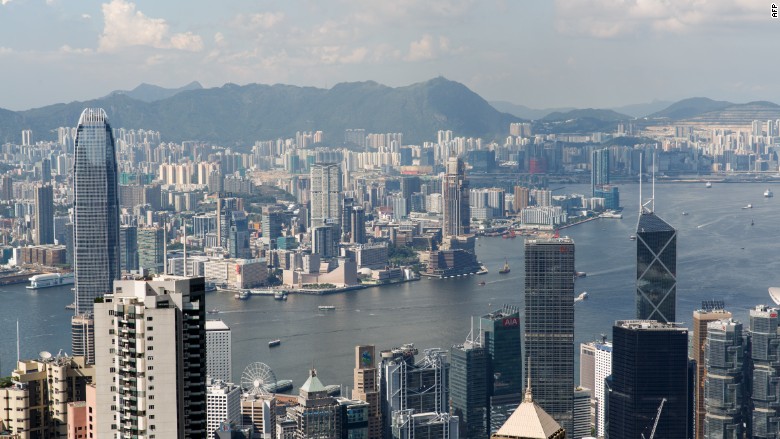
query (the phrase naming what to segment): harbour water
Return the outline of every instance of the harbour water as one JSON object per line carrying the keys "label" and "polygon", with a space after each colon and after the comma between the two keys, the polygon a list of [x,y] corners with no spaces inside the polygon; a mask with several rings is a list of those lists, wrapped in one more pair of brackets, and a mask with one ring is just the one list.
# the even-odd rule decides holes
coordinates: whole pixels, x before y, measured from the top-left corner
{"label": "harbour water", "polygon": [[[478,257],[491,271],[488,275],[451,279],[421,281],[325,296],[290,295],[288,301],[276,301],[270,296],[253,296],[247,301],[236,301],[231,294],[213,292],[207,295],[207,309],[219,308],[220,313],[208,317],[223,319],[233,330],[233,376],[238,383],[244,366],[259,360],[270,365],[279,379],[293,379],[297,388],[306,378],[309,367],[316,367],[324,383],[351,386],[355,344],[370,344],[385,349],[412,341],[418,348],[447,347],[464,340],[469,331],[469,318],[507,304],[523,306],[523,238],[505,239],[499,238],[479,238]],[[702,184],[657,184],[655,212],[678,230],[678,275],[677,320],[690,325],[692,312],[704,300],[719,299],[746,324],[748,310],[757,304],[770,302],[766,288],[780,284],[780,249],[776,241],[780,224],[780,200],[762,197],[766,184],[714,184],[709,190]],[[587,272],[587,277],[577,279],[575,295],[587,290],[590,298],[576,304],[576,343],[597,338],[602,332],[611,337],[611,326],[615,320],[634,318],[636,242],[629,240],[637,225],[638,185],[620,185],[624,219],[598,219],[563,230],[576,243],[576,270]],[[70,350],[69,320],[72,312],[63,308],[74,300],[69,287],[53,288],[32,292],[19,285],[0,287],[0,373],[8,375],[16,358],[15,325],[19,318],[22,358],[35,357],[40,350]],[[588,186],[568,186],[563,192],[588,193]],[[512,271],[504,276],[497,273],[507,259]],[[280,338],[281,346],[269,348],[268,341]],[[320,311],[319,305],[333,305],[336,309]]]}

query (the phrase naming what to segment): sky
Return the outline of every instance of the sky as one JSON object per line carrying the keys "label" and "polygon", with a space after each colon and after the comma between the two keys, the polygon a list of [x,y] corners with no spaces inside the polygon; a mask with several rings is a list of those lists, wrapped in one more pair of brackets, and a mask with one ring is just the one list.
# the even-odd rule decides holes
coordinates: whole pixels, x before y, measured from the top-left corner
{"label": "sky", "polygon": [[338,83],[371,80],[391,86],[403,86],[441,76],[463,83],[488,100],[502,100],[535,108],[574,107],[606,108],[658,100],[675,100],[697,96],[741,102],[766,99],[780,103],[780,18],[771,18],[771,2],[760,0],[321,0],[230,0],[221,2],[194,0],[0,0],[0,108],[22,110],[62,102],[96,98],[117,90],[129,90],[144,82],[174,88],[197,80],[205,87],[219,87],[226,83],[278,83],[328,88]]}

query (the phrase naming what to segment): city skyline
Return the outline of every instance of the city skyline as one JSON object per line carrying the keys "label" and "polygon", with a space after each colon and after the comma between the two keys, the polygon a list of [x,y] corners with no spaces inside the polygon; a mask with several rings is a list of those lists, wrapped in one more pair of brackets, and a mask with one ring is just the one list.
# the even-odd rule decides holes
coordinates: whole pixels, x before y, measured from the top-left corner
{"label": "city skyline", "polygon": [[[1,59],[17,68],[2,72],[4,101],[0,107],[21,110],[55,103],[95,98],[117,90],[131,89],[143,82],[175,88],[196,80],[211,88],[228,83],[281,83],[329,88],[339,82],[373,80],[393,86],[404,85],[443,75],[464,83],[489,100],[505,100],[535,108],[576,107],[606,108],[661,100],[672,101],[699,95],[739,102],[780,99],[773,87],[771,37],[775,23],[769,4],[752,1],[731,2],[720,0],[704,4],[691,0],[677,2],[590,0],[515,3],[500,0],[483,3],[470,0],[411,1],[367,5],[352,0],[326,6],[314,2],[292,5],[283,2],[218,4],[113,0],[109,2],[91,1],[75,6],[59,0],[36,2],[4,0],[0,6]],[[740,59],[759,59],[770,65],[759,69],[720,69],[730,53],[740,53]],[[48,31],[17,39],[20,23],[38,23]],[[667,70],[682,66],[687,75],[667,75]],[[189,14],[177,14],[184,7]],[[491,32],[477,31],[489,27]]]}

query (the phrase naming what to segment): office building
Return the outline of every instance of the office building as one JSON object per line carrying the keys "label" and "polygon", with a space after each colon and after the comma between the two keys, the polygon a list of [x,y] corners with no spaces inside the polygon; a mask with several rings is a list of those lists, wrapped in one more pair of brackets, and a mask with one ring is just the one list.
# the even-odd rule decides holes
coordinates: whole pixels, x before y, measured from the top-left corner
{"label": "office building", "polygon": [[369,429],[368,425],[369,413],[369,406],[366,402],[359,400],[352,400],[345,398],[337,398],[336,399],[340,406],[341,412],[341,438],[359,438],[364,439],[369,437]]}
{"label": "office building", "polygon": [[524,337],[526,368],[530,357],[534,359],[533,372],[530,376],[536,402],[568,431],[572,431],[572,418],[574,383],[574,280],[575,246],[573,240],[567,237],[551,237],[525,240],[525,312],[526,320]]}
{"label": "office building", "polygon": [[205,279],[173,276],[162,276],[150,281],[123,280],[114,282],[114,293],[104,296],[104,302],[95,304],[97,411],[96,438],[129,436],[171,438],[206,437],[206,376],[205,293]]}
{"label": "office building", "polygon": [[11,375],[12,384],[8,387],[0,388],[0,437],[19,438],[27,439],[65,437],[67,433],[68,403],[86,400],[86,387],[95,377],[95,368],[86,364],[84,357],[71,357],[60,355],[53,356],[47,352],[43,352],[40,359],[19,361]]}
{"label": "office building", "polygon": [[677,261],[676,230],[654,213],[643,208],[639,218],[636,235],[637,249],[637,267],[636,296],[637,320],[655,320],[665,323],[676,322],[676,265]]}
{"label": "office building", "polygon": [[242,421],[241,412],[241,388],[231,383],[227,383],[223,381],[210,378],[207,380],[206,395],[206,424],[207,438],[212,439],[216,438],[215,433],[223,423],[240,425]]}
{"label": "office building", "polygon": [[73,317],[71,321],[72,347],[73,351],[78,353],[78,356],[85,359],[86,364],[95,364],[95,355],[94,320],[92,315],[81,314]]}
{"label": "office building", "polygon": [[123,272],[128,272],[137,271],[139,267],[138,246],[138,238],[137,234],[138,228],[135,226],[121,226],[119,235],[120,241],[120,267]]}
{"label": "office building", "polygon": [[305,383],[301,386],[297,400],[298,404],[287,409],[287,417],[295,421],[297,439],[312,438],[340,438],[342,433],[341,414],[341,406],[335,398],[328,396],[326,389],[318,377],[316,370],[311,369],[309,376]]}
{"label": "office building", "polygon": [[442,186],[443,211],[442,230],[442,236],[469,234],[470,230],[469,185],[465,172],[465,167],[464,163],[460,158],[454,157],[449,157],[446,163],[446,172],[443,177]]}
{"label": "office building", "polygon": [[732,317],[731,313],[724,310],[722,302],[714,301],[706,301],[702,304],[702,308],[693,312],[693,323],[692,348],[691,357],[696,363],[696,371],[694,379],[695,383],[694,388],[694,434],[696,439],[702,439],[704,436],[704,420],[706,411],[705,406],[705,381],[707,372],[705,350],[706,343],[709,339],[708,334],[709,323],[728,319]]}
{"label": "office building", "polygon": [[352,243],[365,244],[367,241],[366,237],[365,216],[364,208],[360,206],[356,206],[352,208],[352,213],[350,217],[350,242]]}
{"label": "office building", "polygon": [[780,379],[780,372],[777,367],[777,363],[780,353],[780,336],[778,332],[779,321],[777,308],[760,305],[750,311],[750,333],[751,343],[750,347],[752,366],[752,405],[751,423],[752,427],[751,438],[770,438],[777,439],[780,435],[780,387],[778,383]]}
{"label": "office building", "polygon": [[352,398],[356,400],[365,401],[367,405],[367,434],[366,439],[382,439],[382,414],[380,400],[378,371],[375,353],[375,348],[372,344],[363,346],[356,346],[355,351],[355,362]]}
{"label": "office building", "polygon": [[331,225],[316,226],[312,230],[312,251],[317,254],[318,254],[323,258],[329,258],[337,256],[337,237],[335,236],[337,233],[337,229]]}
{"label": "office building", "polygon": [[660,404],[665,400],[663,409],[657,425],[656,438],[686,438],[689,432],[688,375],[688,330],[674,324],[648,320],[617,321],[613,327],[613,347],[611,384],[608,399],[608,438],[635,438],[648,431],[655,421]]}
{"label": "office building", "polygon": [[82,112],[78,124],[74,154],[74,250],[75,296],[76,314],[92,314],[94,299],[112,291],[112,282],[120,276],[119,219],[119,209],[117,189],[117,169],[115,148],[113,134],[105,112],[101,109],[88,108]]}
{"label": "office building", "polygon": [[35,245],[50,244],[54,244],[54,215],[53,192],[52,186],[47,184],[35,188]]}
{"label": "office building", "polygon": [[591,152],[591,180],[592,196],[596,197],[596,190],[600,189],[604,186],[610,183],[610,150],[605,148],[603,149],[596,149]]}
{"label": "office building", "polygon": [[[749,420],[746,415],[749,398],[748,382],[745,375],[746,340],[743,336],[742,324],[728,317],[718,321],[708,321],[705,354],[707,374],[704,378],[704,414],[701,429],[702,437],[715,439],[732,438],[742,438],[746,432],[744,426]],[[771,437],[776,437],[779,431],[775,430]]]}
{"label": "office building", "polygon": [[487,439],[490,434],[490,412],[488,392],[488,374],[489,356],[478,335],[475,340],[472,332],[463,344],[453,346],[450,355],[451,364],[450,371],[449,389],[451,406],[450,411],[459,418],[459,431],[464,437],[476,439]]}
{"label": "office building", "polygon": [[14,201],[13,184],[13,178],[9,175],[3,175],[0,179],[0,198],[4,201]]}
{"label": "office building", "polygon": [[271,249],[276,248],[275,241],[282,236],[282,231],[285,224],[290,225],[291,217],[282,212],[276,211],[271,211],[262,215],[262,227],[261,225],[262,233],[262,240],[264,244],[269,245]]}
{"label": "office building", "polygon": [[341,207],[343,187],[343,181],[340,163],[316,163],[311,166],[310,177],[311,184],[310,195],[311,199],[310,228],[326,225],[335,224],[340,228],[341,222],[342,211]]}
{"label": "office building", "polygon": [[[272,438],[277,437],[273,435],[277,410],[276,399],[272,394],[264,394],[260,393],[254,394],[246,391],[241,398],[241,405],[242,425],[251,428],[255,436]],[[294,421],[293,423],[293,433],[294,431]]]}
{"label": "office building", "polygon": [[449,413],[449,401],[448,388],[450,365],[445,351],[438,349],[426,349],[421,359],[415,360],[418,351],[413,344],[407,344],[400,347],[381,352],[381,387],[382,409],[385,420],[384,424],[387,436],[391,436],[398,426],[397,421],[407,422],[408,418],[398,418],[394,413],[404,410],[412,410],[416,414],[429,413],[444,414]]}
{"label": "office building", "polygon": [[207,320],[205,324],[206,336],[206,342],[207,374],[210,378],[227,382],[232,381],[231,336],[231,329],[221,320]]}
{"label": "office building", "polygon": [[138,263],[139,269],[151,275],[164,273],[165,247],[165,230],[161,227],[151,226],[149,227],[142,227],[137,229],[137,237]]}
{"label": "office building", "polygon": [[489,357],[488,366],[488,388],[490,412],[491,431],[496,431],[508,418],[522,401],[523,396],[522,389],[523,383],[522,372],[523,368],[522,351],[522,334],[520,320],[519,308],[505,305],[502,308],[482,316],[480,326],[482,330],[483,343]]}
{"label": "office building", "polygon": [[566,439],[566,432],[561,426],[553,417],[546,413],[544,409],[534,402],[531,386],[531,378],[529,378],[523,401],[512,414],[509,418],[491,437],[491,439]]}
{"label": "office building", "polygon": [[592,390],[590,389],[578,387],[574,390],[573,403],[573,418],[571,439],[583,439],[591,436],[591,410]]}
{"label": "office building", "polygon": [[591,403],[595,408],[593,423],[596,431],[596,436],[602,437],[605,436],[605,413],[606,409],[605,388],[605,379],[611,375],[612,367],[612,343],[607,341],[605,337],[601,340],[580,344],[580,387],[591,390]]}
{"label": "office building", "polygon": [[445,439],[459,439],[459,429],[458,418],[447,413],[417,413],[412,409],[398,411],[393,413],[392,434],[393,439],[412,439],[416,438]]}

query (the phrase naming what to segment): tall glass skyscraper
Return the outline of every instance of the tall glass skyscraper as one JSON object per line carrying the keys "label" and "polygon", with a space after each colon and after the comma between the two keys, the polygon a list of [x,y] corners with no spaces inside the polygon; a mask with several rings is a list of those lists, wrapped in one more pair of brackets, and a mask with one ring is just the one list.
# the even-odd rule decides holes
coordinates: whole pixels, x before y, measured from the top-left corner
{"label": "tall glass skyscraper", "polygon": [[643,210],[640,215],[637,227],[637,248],[636,317],[640,320],[655,320],[666,323],[675,322],[676,316],[676,230],[671,226],[652,212]]}
{"label": "tall glass skyscraper", "polygon": [[523,393],[522,366],[522,333],[520,323],[519,308],[506,305],[503,308],[482,316],[480,325],[483,332],[484,345],[489,356],[488,369],[488,394],[490,402],[490,419],[492,431],[497,431],[514,411],[522,401]]}
{"label": "tall glass skyscraper", "polygon": [[593,150],[591,154],[591,177],[592,195],[596,197],[596,190],[610,183],[610,150],[605,148],[601,149]]}
{"label": "tall glass skyscraper", "polygon": [[729,318],[719,321],[710,321],[707,326],[706,361],[707,371],[704,379],[705,411],[701,428],[702,438],[711,439],[732,437],[737,438],[743,437],[747,416],[746,404],[749,394],[745,381],[745,361],[746,341],[743,335],[743,325],[739,322]]}
{"label": "tall glass skyscraper", "polygon": [[74,165],[74,248],[75,294],[76,314],[92,314],[95,299],[113,291],[113,281],[120,277],[119,212],[117,181],[117,169],[114,138],[105,112],[101,109],[87,108],[82,113],[79,120],[75,142]]}
{"label": "tall glass skyscraper", "polygon": [[642,433],[647,436],[655,420],[662,400],[666,399],[657,427],[656,438],[689,438],[688,369],[688,330],[676,325],[650,320],[617,321],[613,327],[612,373],[608,402],[607,438],[640,438]]}
{"label": "tall glass skyscraper", "polygon": [[464,163],[460,158],[454,157],[449,157],[446,163],[446,172],[443,178],[442,187],[443,209],[442,232],[442,236],[452,236],[468,234],[470,230],[469,184],[465,174],[465,167]]}
{"label": "tall glass skyscraper", "polygon": [[525,240],[525,314],[526,322],[524,335],[526,367],[528,367],[528,359],[532,358],[531,370],[526,369],[526,376],[530,376],[535,401],[567,431],[572,431],[574,382],[574,302],[575,246],[572,239],[565,237]]}
{"label": "tall glass skyscraper", "polygon": [[749,437],[774,439],[780,437],[780,392],[780,371],[777,366],[780,353],[780,309],[761,305],[750,311],[750,334],[751,338],[750,347],[752,367],[752,387],[751,391],[752,403],[752,421],[749,425],[753,429]]}

